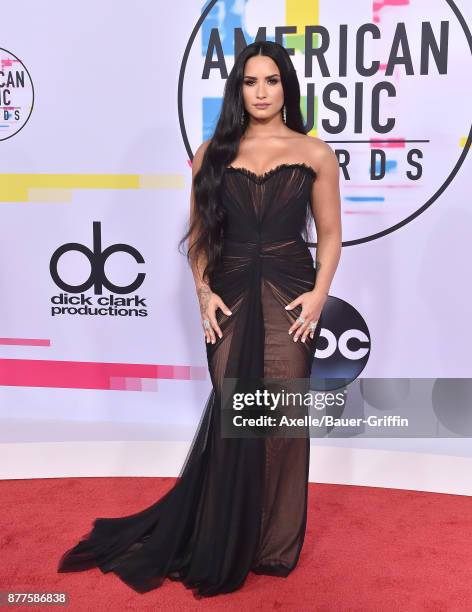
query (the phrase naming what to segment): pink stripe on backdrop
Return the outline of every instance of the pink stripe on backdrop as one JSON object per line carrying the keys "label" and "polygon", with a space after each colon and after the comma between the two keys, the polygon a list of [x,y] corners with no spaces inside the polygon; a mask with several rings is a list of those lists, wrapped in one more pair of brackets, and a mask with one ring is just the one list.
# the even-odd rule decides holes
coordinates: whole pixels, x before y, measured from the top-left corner
{"label": "pink stripe on backdrop", "polygon": [[129,390],[144,391],[157,391],[157,379],[186,380],[202,380],[206,378],[208,370],[204,367],[140,364],[84,362],[41,360],[11,359],[0,359],[0,385],[9,386],[64,388]]}
{"label": "pink stripe on backdrop", "polygon": [[50,346],[51,344],[50,339],[24,338],[0,338],[0,345],[17,345],[40,346]]}
{"label": "pink stripe on backdrop", "polygon": [[405,139],[400,137],[391,138],[395,140],[401,142],[390,142],[382,141],[381,139],[377,140],[374,138],[370,138],[370,145],[372,149],[372,147],[379,148],[405,148]]}
{"label": "pink stripe on backdrop", "polygon": [[154,392],[158,390],[157,379],[142,378],[138,378],[110,377],[110,389],[114,390],[129,391],[154,391]]}

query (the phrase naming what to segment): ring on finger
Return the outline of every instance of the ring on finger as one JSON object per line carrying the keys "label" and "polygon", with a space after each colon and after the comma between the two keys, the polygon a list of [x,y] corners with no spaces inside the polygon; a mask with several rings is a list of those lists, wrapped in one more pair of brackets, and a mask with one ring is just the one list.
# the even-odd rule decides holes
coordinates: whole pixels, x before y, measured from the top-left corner
{"label": "ring on finger", "polygon": [[305,318],[300,316],[297,318],[297,322],[298,321],[302,323],[305,323]]}
{"label": "ring on finger", "polygon": [[203,325],[205,329],[209,329],[210,327],[210,323],[208,319],[206,319],[203,321]]}

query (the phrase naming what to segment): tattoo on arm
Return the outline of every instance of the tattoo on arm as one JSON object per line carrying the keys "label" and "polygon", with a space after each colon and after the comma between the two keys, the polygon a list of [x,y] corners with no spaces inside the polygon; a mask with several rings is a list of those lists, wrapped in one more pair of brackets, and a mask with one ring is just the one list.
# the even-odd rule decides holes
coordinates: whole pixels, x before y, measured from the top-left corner
{"label": "tattoo on arm", "polygon": [[212,292],[209,286],[205,284],[203,284],[198,287],[197,293],[200,305],[202,316],[206,313],[208,305],[209,300]]}
{"label": "tattoo on arm", "polygon": [[[319,287],[317,283],[318,281],[318,274],[321,267],[321,261],[317,259],[316,258],[315,265],[315,284],[318,290],[319,288]],[[329,295],[328,291],[323,291],[323,294],[327,296]]]}

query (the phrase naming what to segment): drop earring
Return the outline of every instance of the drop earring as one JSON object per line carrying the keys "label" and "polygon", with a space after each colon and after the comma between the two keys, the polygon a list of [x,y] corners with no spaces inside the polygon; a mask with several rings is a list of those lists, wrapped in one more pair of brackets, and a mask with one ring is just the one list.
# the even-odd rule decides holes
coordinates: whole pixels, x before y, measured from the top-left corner
{"label": "drop earring", "polygon": [[243,108],[240,121],[242,127],[244,125],[245,121],[245,112],[244,108]]}
{"label": "drop earring", "polygon": [[286,125],[286,107],[284,103],[282,113],[283,117],[283,121]]}

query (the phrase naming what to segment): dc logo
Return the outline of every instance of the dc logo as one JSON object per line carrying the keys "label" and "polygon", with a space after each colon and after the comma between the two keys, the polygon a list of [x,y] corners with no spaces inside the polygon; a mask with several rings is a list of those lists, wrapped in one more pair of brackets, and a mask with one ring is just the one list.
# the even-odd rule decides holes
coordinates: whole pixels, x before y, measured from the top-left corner
{"label": "dc logo", "polygon": [[[93,250],[80,243],[66,243],[59,247],[53,254],[50,261],[50,274],[57,286],[69,293],[78,293],[85,292],[93,286],[95,294],[101,295],[104,287],[111,292],[118,294],[130,293],[137,290],[144,281],[145,273],[138,273],[135,279],[131,284],[124,286],[119,286],[111,282],[105,275],[105,265],[109,256],[120,251],[128,253],[140,264],[144,263],[144,259],[137,249],[127,244],[119,243],[109,246],[102,251],[101,232],[101,222],[93,221]],[[83,254],[89,260],[91,269],[89,278],[83,284],[71,285],[67,283],[58,275],[58,261],[64,253],[75,250]]]}
{"label": "dc logo", "polygon": [[321,390],[333,390],[347,385],[358,377],[367,364],[370,352],[371,340],[368,328],[365,321],[358,311],[348,303],[338,298],[328,296],[320,318],[321,328],[311,372],[310,385],[312,389]]}

